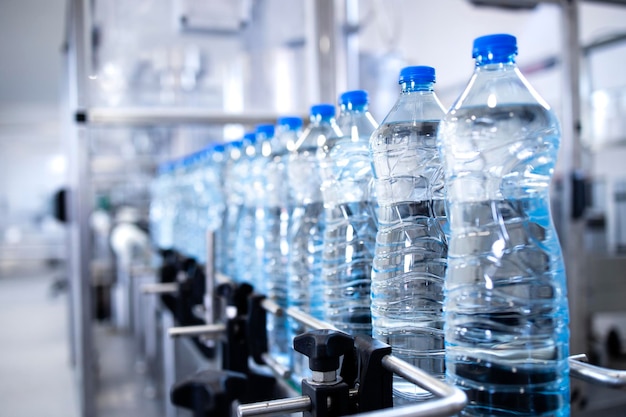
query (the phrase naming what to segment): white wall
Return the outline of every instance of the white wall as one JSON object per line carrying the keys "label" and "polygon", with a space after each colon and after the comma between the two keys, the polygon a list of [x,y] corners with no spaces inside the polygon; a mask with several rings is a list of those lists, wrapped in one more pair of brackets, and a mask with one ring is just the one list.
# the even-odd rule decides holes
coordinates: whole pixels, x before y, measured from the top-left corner
{"label": "white wall", "polygon": [[27,245],[46,243],[51,235],[58,236],[59,229],[50,226],[51,199],[53,192],[65,183],[60,132],[60,105],[63,37],[66,0],[1,0],[0,5],[0,244]]}

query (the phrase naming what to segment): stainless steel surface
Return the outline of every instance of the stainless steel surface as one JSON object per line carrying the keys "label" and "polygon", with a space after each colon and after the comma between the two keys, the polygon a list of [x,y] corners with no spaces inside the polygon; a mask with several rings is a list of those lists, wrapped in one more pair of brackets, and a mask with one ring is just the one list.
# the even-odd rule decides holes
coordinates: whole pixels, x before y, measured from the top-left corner
{"label": "stainless steel surface", "polygon": [[270,415],[277,415],[301,412],[309,410],[311,406],[311,399],[307,396],[303,396],[301,397],[289,398],[243,405],[239,405],[237,408],[237,417],[244,417]]}
{"label": "stainless steel surface", "polygon": [[278,317],[281,317],[284,313],[284,309],[279,305],[273,301],[269,299],[266,298],[262,300],[261,305],[265,310],[269,312]]}
{"label": "stainless steel surface", "polygon": [[[90,268],[91,264],[91,238],[89,218],[92,208],[92,204],[89,184],[90,180],[88,161],[88,136],[86,130],[73,123],[68,123],[65,136],[68,161],[68,186],[69,192],[67,197],[69,248],[70,313],[72,318],[71,334],[73,363],[76,377],[80,414],[85,417],[92,417],[97,415],[95,400],[96,396],[95,371],[96,360],[92,322],[92,284]],[[90,0],[73,0],[68,3],[68,12],[66,25],[67,65],[67,110],[71,112],[88,104],[87,90],[86,85],[91,57],[89,46],[91,41]]]}
{"label": "stainless steel surface", "polygon": [[604,368],[580,361],[578,357],[569,357],[570,372],[570,376],[597,385],[613,388],[626,388],[626,371]]}
{"label": "stainless steel surface", "polygon": [[215,274],[216,270],[215,265],[215,234],[213,231],[207,230],[206,235],[206,251],[207,249],[205,268],[205,284],[204,309],[205,323],[210,324],[215,323],[216,314],[216,310],[215,310],[217,302],[216,297],[216,278]]}
{"label": "stainless steel surface", "polygon": [[331,103],[336,103],[338,88],[344,89],[346,84],[344,80],[338,81],[339,75],[337,69],[337,53],[336,49],[338,42],[337,36],[335,2],[330,0],[305,1],[305,9],[306,39],[311,41],[306,41],[307,67],[310,72],[308,78],[308,92],[309,102],[314,103],[326,102]]}
{"label": "stainless steel surface", "polygon": [[142,108],[135,107],[101,108],[95,107],[84,110],[84,115],[88,124],[93,125],[149,126],[168,125],[211,125],[234,124],[247,124],[274,123],[277,119],[278,115],[274,113],[250,112],[243,113],[230,113],[202,108],[180,107]]}
{"label": "stainless steel surface", "polygon": [[[163,393],[168,393],[176,381],[176,361],[175,356],[176,354],[174,342],[168,335],[169,329],[173,328],[174,324],[174,319],[170,313],[165,309],[161,309],[160,317],[161,319],[161,351],[162,381],[161,388]],[[170,400],[169,395],[163,395],[163,401],[165,413],[165,417],[177,417],[177,410]]]}
{"label": "stainless steel surface", "polygon": [[330,329],[339,330],[331,324],[315,318],[306,313],[305,313],[298,309],[293,307],[289,307],[285,311],[287,315],[293,318],[300,323],[310,328],[315,329]]}
{"label": "stainless steel surface", "polygon": [[178,283],[153,283],[151,284],[146,284],[141,286],[141,290],[143,294],[173,294],[177,293],[178,289]]}
{"label": "stainless steel surface", "polygon": [[288,379],[291,373],[290,369],[284,366],[275,360],[270,354],[266,352],[261,355],[264,362],[276,375],[283,379]]}
{"label": "stainless steel surface", "polygon": [[[467,399],[464,393],[458,388],[448,385],[425,372],[391,355],[387,355],[382,360],[383,365],[386,369],[399,375],[411,382],[430,392],[438,398],[413,405],[357,414],[360,417],[437,417],[452,416],[464,408]],[[263,402],[238,406],[237,413],[239,417],[245,417],[265,415],[274,415],[308,410],[312,405],[309,397],[298,397],[296,398]]]}
{"label": "stainless steel surface", "polygon": [[173,338],[177,337],[200,336],[207,338],[213,337],[214,338],[220,337],[224,333],[226,329],[225,325],[221,324],[212,324],[208,325],[187,326],[177,327],[172,327],[168,328],[167,333],[169,337]]}

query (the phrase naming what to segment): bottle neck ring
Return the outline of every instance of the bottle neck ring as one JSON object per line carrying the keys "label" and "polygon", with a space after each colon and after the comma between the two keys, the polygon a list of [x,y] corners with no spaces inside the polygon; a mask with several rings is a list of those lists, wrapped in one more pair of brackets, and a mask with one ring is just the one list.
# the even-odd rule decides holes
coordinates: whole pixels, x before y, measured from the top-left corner
{"label": "bottle neck ring", "polygon": [[425,83],[423,82],[408,81],[400,84],[402,92],[405,93],[423,91],[434,91],[433,87],[434,83],[430,82]]}

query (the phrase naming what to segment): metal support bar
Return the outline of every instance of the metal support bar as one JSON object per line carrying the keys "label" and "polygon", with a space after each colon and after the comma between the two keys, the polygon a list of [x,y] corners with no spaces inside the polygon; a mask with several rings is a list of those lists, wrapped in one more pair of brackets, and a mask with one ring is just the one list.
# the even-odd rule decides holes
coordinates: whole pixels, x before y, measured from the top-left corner
{"label": "metal support bar", "polygon": [[154,283],[150,284],[146,284],[141,286],[141,292],[144,294],[174,294],[178,292],[178,283]]}
{"label": "metal support bar", "polygon": [[266,352],[261,355],[264,363],[278,376],[283,379],[286,379],[290,377],[291,373],[290,369],[281,364],[273,358],[270,354]]}
{"label": "metal support bar", "polygon": [[168,335],[172,338],[176,337],[195,336],[202,336],[207,338],[211,337],[216,338],[224,334],[226,330],[226,326],[222,324],[213,324],[211,325],[183,326],[181,327],[170,327],[168,330]]}
{"label": "metal support bar", "polygon": [[[413,405],[357,414],[354,416],[363,417],[441,417],[454,415],[465,407],[467,399],[464,393],[456,387],[448,385],[425,372],[391,355],[386,355],[382,361],[385,368],[428,391],[438,398]],[[237,409],[237,416],[243,417],[275,415],[293,412],[300,412],[310,410],[312,400],[308,397],[296,397],[298,398],[285,399],[241,405]]]}
{"label": "metal support bar", "polygon": [[283,414],[287,414],[306,411],[310,410],[312,404],[311,399],[307,396],[302,396],[300,397],[289,398],[243,405],[239,405],[237,408],[237,416],[240,417],[261,416]]}
{"label": "metal support bar", "polygon": [[331,324],[315,318],[308,314],[294,307],[290,307],[285,310],[286,314],[302,324],[313,329],[330,329],[339,330]]}
{"label": "metal support bar", "polygon": [[206,235],[206,248],[205,281],[204,310],[205,324],[211,324],[215,323],[216,315],[216,302],[215,298],[216,294],[216,275],[215,260],[216,256],[215,249],[215,232],[207,229]]}
{"label": "metal support bar", "polygon": [[101,108],[96,107],[76,112],[75,119],[80,122],[92,125],[152,126],[161,125],[194,125],[255,124],[276,122],[278,115],[274,113],[248,112],[244,114],[230,113],[202,108],[167,107],[161,108],[137,108],[133,107],[121,108]]}
{"label": "metal support bar", "polygon": [[622,370],[617,370],[605,368],[586,363],[581,361],[581,355],[569,357],[570,372],[570,376],[597,385],[613,388],[618,388],[622,389],[626,388],[626,371]]}

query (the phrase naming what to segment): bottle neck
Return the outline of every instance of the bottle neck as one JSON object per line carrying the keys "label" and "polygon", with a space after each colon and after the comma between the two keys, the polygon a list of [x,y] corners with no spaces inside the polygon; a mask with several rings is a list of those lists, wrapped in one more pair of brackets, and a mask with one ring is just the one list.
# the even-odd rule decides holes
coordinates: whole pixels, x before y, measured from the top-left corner
{"label": "bottle neck", "polygon": [[357,104],[349,102],[347,103],[342,103],[340,109],[341,113],[352,112],[361,112],[363,113],[368,111],[368,105],[366,104]]}
{"label": "bottle neck", "polygon": [[331,124],[334,120],[334,116],[317,114],[315,115],[311,115],[310,118],[310,123],[313,125]]}
{"label": "bottle neck", "polygon": [[405,83],[401,83],[401,90],[403,94],[415,92],[430,92],[434,91],[434,83],[430,82],[426,83],[419,83],[414,81],[410,81]]}
{"label": "bottle neck", "polygon": [[504,69],[509,68],[516,67],[515,56],[514,54],[510,55],[499,55],[487,54],[485,55],[479,55],[475,57],[475,64],[476,68],[485,69]]}

